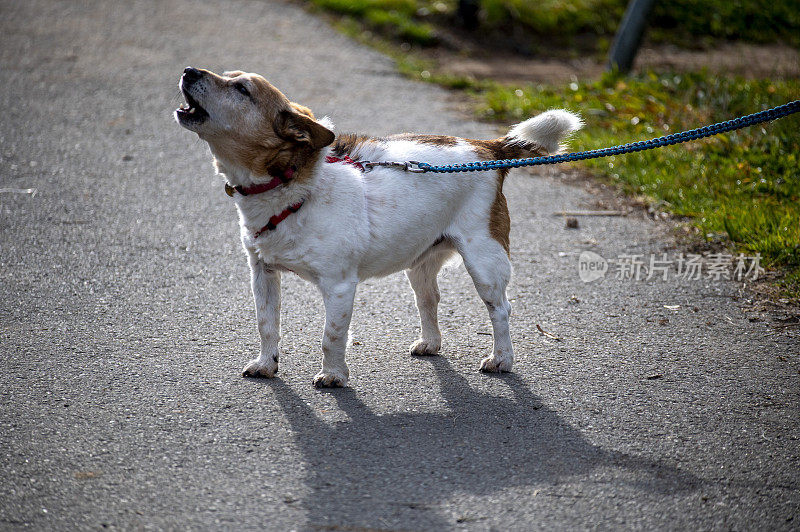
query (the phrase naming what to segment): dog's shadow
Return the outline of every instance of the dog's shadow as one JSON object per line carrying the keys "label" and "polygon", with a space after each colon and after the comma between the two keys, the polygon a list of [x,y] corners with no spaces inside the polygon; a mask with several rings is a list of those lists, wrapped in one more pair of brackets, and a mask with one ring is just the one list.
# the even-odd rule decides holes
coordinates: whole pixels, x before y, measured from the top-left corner
{"label": "dog's shadow", "polygon": [[[624,482],[632,489],[664,494],[697,489],[700,479],[668,465],[606,450],[591,443],[552,410],[544,406],[521,378],[513,374],[499,376],[513,392],[513,399],[490,396],[474,391],[444,357],[423,357],[433,365],[450,412],[444,413],[400,413],[376,416],[349,387],[330,392],[351,421],[330,424],[324,421],[288,386],[278,378],[264,381],[273,391],[293,429],[297,447],[305,458],[307,494],[295,504],[302,504],[308,515],[307,527],[318,529],[384,528],[443,529],[466,521],[490,519],[493,514],[507,510],[497,503],[504,489],[517,488],[532,497],[537,490],[556,492],[570,479],[591,476],[593,483]],[[470,510],[451,513],[443,504],[456,497],[490,498],[494,504],[473,504]]]}

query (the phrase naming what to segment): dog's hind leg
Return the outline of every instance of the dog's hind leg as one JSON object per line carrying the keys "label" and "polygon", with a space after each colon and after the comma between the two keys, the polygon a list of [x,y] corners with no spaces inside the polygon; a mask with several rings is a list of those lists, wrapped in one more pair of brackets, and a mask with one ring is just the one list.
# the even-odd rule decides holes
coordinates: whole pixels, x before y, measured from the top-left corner
{"label": "dog's hind leg", "polygon": [[486,372],[506,372],[511,370],[513,359],[513,350],[510,337],[509,322],[511,307],[506,295],[506,288],[509,282],[511,273],[511,265],[505,250],[499,242],[490,236],[480,237],[473,235],[468,241],[460,238],[456,245],[464,260],[465,267],[472,278],[479,295],[486,305],[492,325],[494,342],[492,355],[482,360],[480,370]]}
{"label": "dog's hind leg", "polygon": [[249,261],[251,272],[251,281],[252,291],[255,303],[258,328],[261,340],[260,356],[247,364],[243,370],[243,376],[254,377],[265,377],[270,378],[274,376],[278,368],[279,352],[278,345],[280,338],[280,273],[269,268],[254,255],[250,254]]}
{"label": "dog's hind leg", "polygon": [[410,346],[410,355],[436,355],[441,347],[441,334],[439,329],[437,312],[440,295],[437,280],[437,275],[442,266],[452,254],[452,247],[444,248],[440,245],[432,248],[411,268],[405,271],[407,277],[415,294],[416,305],[419,311],[421,330],[421,337]]}
{"label": "dog's hind leg", "polygon": [[322,342],[323,358],[322,369],[314,378],[314,387],[342,387],[346,385],[349,377],[349,370],[345,361],[346,348],[348,341],[348,335],[357,283],[346,281],[331,282],[321,281],[318,286],[323,295],[326,317],[325,329]]}

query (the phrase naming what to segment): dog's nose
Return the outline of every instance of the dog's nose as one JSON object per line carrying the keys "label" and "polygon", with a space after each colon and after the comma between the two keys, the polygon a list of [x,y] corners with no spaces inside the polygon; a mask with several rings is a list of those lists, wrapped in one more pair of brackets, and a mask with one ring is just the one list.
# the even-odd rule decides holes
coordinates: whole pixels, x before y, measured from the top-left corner
{"label": "dog's nose", "polygon": [[188,66],[184,70],[183,77],[188,81],[193,81],[199,79],[202,75],[201,71],[193,67]]}

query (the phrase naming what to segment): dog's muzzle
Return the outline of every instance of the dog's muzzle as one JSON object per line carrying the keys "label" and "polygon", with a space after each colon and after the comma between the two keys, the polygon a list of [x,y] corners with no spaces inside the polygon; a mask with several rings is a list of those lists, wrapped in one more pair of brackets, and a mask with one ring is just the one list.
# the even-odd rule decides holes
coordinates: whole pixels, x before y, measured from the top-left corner
{"label": "dog's muzzle", "polygon": [[208,113],[192,95],[194,85],[203,78],[203,72],[193,67],[186,67],[179,83],[179,87],[186,101],[180,108],[176,110],[176,116],[181,124],[190,125],[197,125],[209,117]]}

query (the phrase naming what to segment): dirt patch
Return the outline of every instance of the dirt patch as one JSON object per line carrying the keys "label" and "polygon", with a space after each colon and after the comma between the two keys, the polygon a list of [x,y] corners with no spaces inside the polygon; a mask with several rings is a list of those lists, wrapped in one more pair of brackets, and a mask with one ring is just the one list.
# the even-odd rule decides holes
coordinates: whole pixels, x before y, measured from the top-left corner
{"label": "dirt patch", "polygon": [[761,78],[780,79],[800,78],[800,51],[789,46],[777,44],[769,45],[758,45],[739,43],[732,43],[710,50],[697,51],[680,49],[673,46],[665,46],[657,48],[649,47],[641,49],[635,65],[638,70],[646,69],[665,70],[694,71],[706,68],[713,73],[738,75],[751,79]]}
{"label": "dirt patch", "polygon": [[[760,78],[785,79],[800,77],[800,51],[785,45],[758,45],[738,43],[731,43],[707,50],[686,50],[671,46],[646,46],[641,49],[635,63],[634,71],[698,71],[706,68],[709,72],[727,75],[737,75],[752,79]],[[470,76],[480,79],[492,79],[509,83],[561,83],[575,80],[597,78],[605,69],[605,64],[594,57],[571,59],[558,59],[522,56],[504,52],[493,54],[482,53],[465,57],[455,52],[440,49],[432,53],[444,73]]]}
{"label": "dirt patch", "polygon": [[469,76],[479,79],[491,79],[508,83],[560,83],[578,79],[592,78],[600,75],[604,70],[602,66],[593,60],[579,60],[565,61],[554,59],[541,59],[499,55],[479,58],[439,58],[443,73],[455,75]]}

